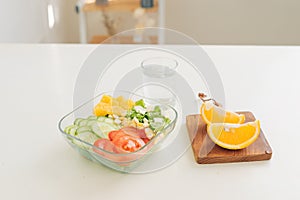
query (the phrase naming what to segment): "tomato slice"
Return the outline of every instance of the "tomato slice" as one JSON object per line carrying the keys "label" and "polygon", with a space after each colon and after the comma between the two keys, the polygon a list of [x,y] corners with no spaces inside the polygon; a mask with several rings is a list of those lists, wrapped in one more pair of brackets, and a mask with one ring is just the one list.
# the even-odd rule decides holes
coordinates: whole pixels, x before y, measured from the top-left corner
{"label": "tomato slice", "polygon": [[[99,139],[94,142],[94,146],[98,147],[99,148],[104,149],[106,151],[111,152],[115,152],[115,146],[110,140],[104,139]],[[100,150],[96,148],[93,149],[93,150],[98,153],[103,154],[103,151]]]}
{"label": "tomato slice", "polygon": [[132,127],[124,127],[120,130],[123,130],[126,134],[137,137],[140,137],[140,132],[138,128]]}
{"label": "tomato slice", "polygon": [[125,134],[126,135],[121,136],[118,138],[112,141],[116,146],[117,147],[122,151],[120,152],[121,154],[123,150],[125,152],[134,152],[138,150],[145,145],[145,142],[141,139],[137,137],[133,137]]}
{"label": "tomato slice", "polygon": [[149,138],[147,138],[145,131],[145,129],[140,129],[133,127],[125,127],[120,130],[122,130],[127,134],[131,136],[133,136],[141,138],[144,142],[145,143],[149,142]]}
{"label": "tomato slice", "polygon": [[[113,137],[113,140],[111,141],[107,139],[99,139],[94,142],[94,146],[96,146],[92,149],[97,153],[103,157],[107,159],[115,162],[126,163],[133,161],[140,158],[141,157],[148,151],[146,147],[138,153],[136,154],[126,154],[128,153],[137,151],[145,145],[145,143],[141,138],[134,136],[133,136],[126,134],[122,131],[115,131],[117,132],[111,134],[111,137]],[[102,149],[106,151],[99,150]],[[125,155],[120,155],[120,154],[124,154]]]}
{"label": "tomato slice", "polygon": [[114,139],[124,135],[126,134],[122,131],[122,129],[118,130],[117,130],[109,132],[108,136],[111,141],[114,140]]}
{"label": "tomato slice", "polygon": [[150,140],[151,139],[146,138],[142,138],[142,139],[146,145]]}
{"label": "tomato slice", "polygon": [[[118,156],[119,150],[110,140],[106,139],[99,139],[95,141],[94,146],[99,147],[97,148],[93,147],[93,151],[105,158],[112,161],[117,162],[123,162],[131,160],[129,158],[125,158]],[[105,150],[106,151],[99,150],[98,148]],[[104,152],[107,151],[109,152]]]}
{"label": "tomato slice", "polygon": [[145,131],[144,129],[140,129],[133,127],[125,127],[121,129],[109,132],[108,136],[111,143],[108,143],[106,140],[105,142],[100,140],[98,145],[102,145],[104,149],[107,147],[108,151],[119,153],[123,153],[134,152],[138,150],[144,146],[149,140],[146,136]]}

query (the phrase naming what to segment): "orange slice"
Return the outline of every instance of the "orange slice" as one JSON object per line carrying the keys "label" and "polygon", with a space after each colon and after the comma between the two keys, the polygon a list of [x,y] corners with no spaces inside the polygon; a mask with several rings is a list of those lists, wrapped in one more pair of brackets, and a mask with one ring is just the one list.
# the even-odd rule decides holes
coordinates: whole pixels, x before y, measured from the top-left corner
{"label": "orange slice", "polygon": [[247,147],[255,141],[258,137],[260,133],[260,124],[259,120],[255,120],[257,121],[241,124],[219,123],[208,124],[207,128],[207,132],[212,141],[218,145],[224,148],[233,150],[245,148]]}
{"label": "orange slice", "polygon": [[215,123],[232,123],[239,124],[244,123],[245,119],[245,116],[242,114],[237,114],[237,113],[224,110],[222,107],[219,107],[213,104],[213,102],[209,101],[203,103],[200,109],[201,116],[203,120],[204,120],[206,124]]}

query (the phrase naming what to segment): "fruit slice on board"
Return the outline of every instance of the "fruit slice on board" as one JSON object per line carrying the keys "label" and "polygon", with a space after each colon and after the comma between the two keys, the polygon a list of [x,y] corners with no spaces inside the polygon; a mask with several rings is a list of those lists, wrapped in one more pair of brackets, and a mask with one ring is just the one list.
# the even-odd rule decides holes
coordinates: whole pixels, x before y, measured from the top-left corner
{"label": "fruit slice on board", "polygon": [[200,109],[201,116],[203,120],[204,120],[206,124],[215,123],[232,123],[239,124],[244,123],[245,120],[245,116],[242,114],[237,114],[237,113],[224,110],[222,107],[216,106],[213,102],[209,101],[203,103]]}
{"label": "fruit slice on board", "polygon": [[218,145],[224,148],[233,150],[246,148],[247,147],[255,141],[258,137],[260,133],[260,124],[259,120],[255,120],[257,121],[241,124],[219,123],[208,124],[207,128],[207,132],[212,141]]}

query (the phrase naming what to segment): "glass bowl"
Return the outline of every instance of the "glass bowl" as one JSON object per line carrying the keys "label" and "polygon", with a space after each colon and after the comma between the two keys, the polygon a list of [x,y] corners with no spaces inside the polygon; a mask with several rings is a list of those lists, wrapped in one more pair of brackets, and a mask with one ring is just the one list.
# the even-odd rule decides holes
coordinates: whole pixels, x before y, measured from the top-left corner
{"label": "glass bowl", "polygon": [[[106,166],[115,170],[128,173],[136,167],[142,164],[143,160],[145,159],[159,147],[159,143],[169,135],[173,130],[176,124],[177,118],[177,111],[172,107],[168,105],[159,103],[155,99],[151,99],[131,92],[123,91],[112,91],[108,92],[104,92],[91,99],[63,117],[59,122],[59,130],[61,131],[62,135],[71,147],[72,147],[83,156],[90,160],[95,162]],[[138,100],[143,99],[147,107],[148,106],[159,106],[163,115],[169,118],[170,120],[169,124],[165,126],[162,130],[158,131],[154,137],[147,143],[141,148],[134,152],[126,153],[114,153],[95,146],[94,145],[79,138],[75,136],[69,134],[64,131],[66,127],[74,123],[75,119],[80,118],[86,118],[93,115],[93,109],[95,105],[99,102],[103,95],[109,95],[115,98],[122,95],[126,99],[130,99],[134,101]]]}

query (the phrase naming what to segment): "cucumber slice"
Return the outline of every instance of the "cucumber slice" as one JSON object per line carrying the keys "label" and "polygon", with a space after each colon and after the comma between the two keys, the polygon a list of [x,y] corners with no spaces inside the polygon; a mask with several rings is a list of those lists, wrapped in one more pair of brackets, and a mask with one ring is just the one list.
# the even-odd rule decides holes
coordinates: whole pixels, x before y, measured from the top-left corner
{"label": "cucumber slice", "polygon": [[88,120],[86,119],[84,119],[79,122],[79,126],[86,126],[88,122]]}
{"label": "cucumber slice", "polygon": [[65,133],[69,134],[71,129],[76,128],[78,127],[75,125],[69,125],[71,126],[67,126],[64,130]]}
{"label": "cucumber slice", "polygon": [[90,116],[86,119],[91,120],[97,120],[97,116]]}
{"label": "cucumber slice", "polygon": [[107,120],[107,117],[106,117],[101,116],[96,119],[100,122],[104,122],[106,118]]}
{"label": "cucumber slice", "polygon": [[[99,139],[96,135],[91,132],[88,131],[80,133],[77,137],[76,135],[76,137],[81,140],[93,145],[96,140]],[[75,139],[74,138],[73,143],[80,147],[84,149],[89,149],[92,147],[82,142]]]}
{"label": "cucumber slice", "polygon": [[97,135],[97,136],[101,138],[105,138],[105,136],[102,132],[102,131],[99,126],[98,123],[102,123],[103,122],[99,122],[97,123],[96,123],[91,126],[93,133]]}
{"label": "cucumber slice", "polygon": [[89,120],[86,125],[87,126],[91,126],[99,121],[95,120]]}
{"label": "cucumber slice", "polygon": [[103,121],[110,124],[114,124],[114,120],[111,118],[107,118]]}
{"label": "cucumber slice", "polygon": [[88,126],[83,126],[77,129],[77,133],[78,135],[85,132],[90,131],[91,131],[91,128]]}
{"label": "cucumber slice", "polygon": [[81,118],[77,118],[74,122],[74,126],[75,125],[79,126],[79,123],[83,120],[85,120]]}
{"label": "cucumber slice", "polygon": [[69,131],[69,134],[74,136],[77,135],[77,127],[73,127],[75,128],[71,128]]}
{"label": "cucumber slice", "polygon": [[120,128],[116,126],[105,122],[98,122],[98,123],[93,125],[92,127],[92,131],[98,136],[102,138],[104,138],[108,139],[108,133],[114,130],[116,130]]}

